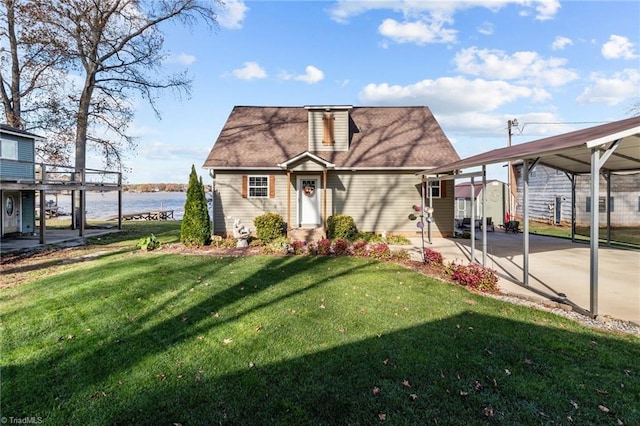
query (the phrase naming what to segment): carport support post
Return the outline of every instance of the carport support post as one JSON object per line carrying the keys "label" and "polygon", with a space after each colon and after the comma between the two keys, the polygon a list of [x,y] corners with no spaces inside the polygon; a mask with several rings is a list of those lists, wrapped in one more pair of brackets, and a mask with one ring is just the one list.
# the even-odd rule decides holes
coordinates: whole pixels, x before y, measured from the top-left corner
{"label": "carport support post", "polygon": [[471,263],[475,263],[475,188],[474,179],[475,178],[471,177],[471,224],[471,232],[470,239],[471,245],[470,247]]}
{"label": "carport support post", "polygon": [[597,148],[593,148],[591,154],[591,186],[590,190],[591,194],[590,219],[590,309],[590,313],[595,316],[598,312],[597,294],[598,292],[598,259],[599,237],[599,180],[600,160],[599,153]]}
{"label": "carport support post", "polygon": [[609,170],[606,175],[606,184],[607,182],[606,190],[607,194],[606,201],[606,210],[607,232],[607,246],[611,247],[611,203],[612,199],[611,198],[611,180],[612,176]]}
{"label": "carport support post", "polygon": [[523,169],[523,243],[523,285],[528,287],[529,271],[529,178],[530,174],[529,165],[529,160],[524,159]]}
{"label": "carport support post", "polygon": [[487,232],[486,207],[486,165],[482,165],[482,252],[483,250],[482,259],[482,263],[483,267],[486,267],[487,249]]}
{"label": "carport support post", "polygon": [[[39,235],[39,244],[46,244],[46,234],[45,236],[46,230],[46,194],[45,190],[41,189],[39,193],[40,216],[39,221],[40,230]],[[44,164],[43,167],[43,177],[44,175]]]}

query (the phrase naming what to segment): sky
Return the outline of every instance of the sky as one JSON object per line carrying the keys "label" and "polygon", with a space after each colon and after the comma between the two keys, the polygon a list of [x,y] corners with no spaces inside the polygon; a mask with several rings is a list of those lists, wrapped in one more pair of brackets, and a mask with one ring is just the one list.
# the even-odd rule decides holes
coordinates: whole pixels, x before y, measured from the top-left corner
{"label": "sky", "polygon": [[[159,99],[160,120],[143,101],[136,102],[136,115],[130,130],[137,138],[138,148],[125,159],[127,183],[187,182],[192,164],[207,183],[207,171],[201,168],[234,105],[271,106],[340,105],[367,106],[428,106],[462,159],[508,145],[507,121],[517,119],[519,126],[513,128],[513,145],[632,116],[629,108],[640,101],[640,1],[485,0],[481,1],[252,1],[228,0],[218,15],[219,27],[211,31],[203,26],[188,28],[171,24],[163,26],[167,56],[163,68],[168,74],[185,70],[193,80],[191,97],[180,99],[169,92]],[[491,166],[487,177],[507,181],[505,167]]]}

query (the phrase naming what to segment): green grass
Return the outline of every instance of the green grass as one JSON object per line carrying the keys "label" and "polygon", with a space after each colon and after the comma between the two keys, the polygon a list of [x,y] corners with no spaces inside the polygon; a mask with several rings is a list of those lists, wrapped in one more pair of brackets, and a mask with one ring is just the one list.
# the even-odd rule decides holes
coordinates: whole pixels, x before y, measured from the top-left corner
{"label": "green grass", "polygon": [[[127,235],[114,242],[116,252],[58,269],[25,283],[3,290],[0,305],[2,316],[2,416],[20,418],[29,416],[42,417],[45,424],[311,424],[372,424],[382,422],[393,424],[617,424],[618,419],[626,425],[640,424],[640,338],[597,332],[551,314],[468,293],[464,289],[436,281],[394,264],[355,258],[302,257],[254,257],[224,258],[123,250]],[[129,233],[130,247],[149,229]],[[170,227],[159,238],[175,238]]]}
{"label": "green grass", "polygon": [[[612,245],[617,246],[635,248],[640,248],[640,227],[616,227],[611,229],[611,241]],[[559,226],[536,222],[530,222],[530,233],[541,235],[565,238],[571,238],[571,228],[567,226]],[[590,232],[589,228],[578,228],[576,231],[575,239],[579,241],[584,241],[588,242],[590,238]],[[600,244],[605,244],[607,236],[606,226],[599,229]]]}

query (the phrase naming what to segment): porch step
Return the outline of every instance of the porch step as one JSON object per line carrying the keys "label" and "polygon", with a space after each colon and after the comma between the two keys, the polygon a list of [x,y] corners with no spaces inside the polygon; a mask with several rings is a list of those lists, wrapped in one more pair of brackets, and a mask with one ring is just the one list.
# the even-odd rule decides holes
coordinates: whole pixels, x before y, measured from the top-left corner
{"label": "porch step", "polygon": [[297,240],[306,242],[308,243],[313,242],[317,242],[322,239],[326,237],[325,232],[323,228],[293,228],[288,231],[288,238],[293,241]]}

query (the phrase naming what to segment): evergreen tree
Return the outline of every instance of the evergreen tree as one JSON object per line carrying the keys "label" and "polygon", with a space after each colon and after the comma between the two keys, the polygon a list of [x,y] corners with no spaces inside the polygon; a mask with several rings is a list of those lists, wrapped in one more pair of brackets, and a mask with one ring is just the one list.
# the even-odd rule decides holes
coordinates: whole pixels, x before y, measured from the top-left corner
{"label": "evergreen tree", "polygon": [[211,228],[209,212],[202,178],[198,179],[194,165],[192,165],[184,210],[184,214],[181,225],[181,234],[180,239],[186,246],[202,246],[208,244],[210,241]]}

